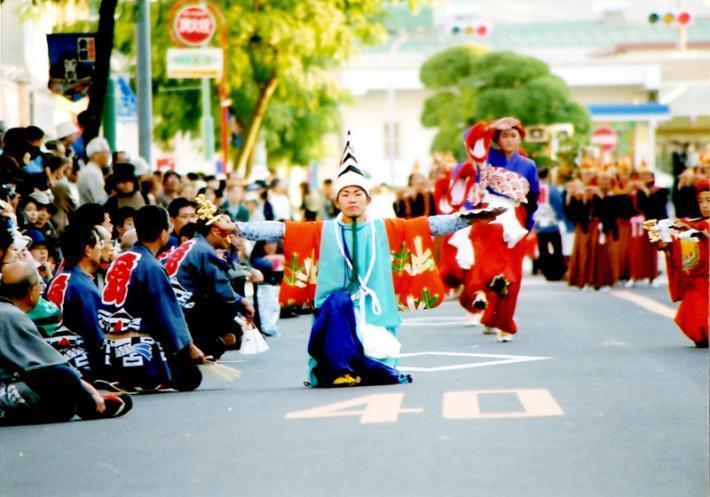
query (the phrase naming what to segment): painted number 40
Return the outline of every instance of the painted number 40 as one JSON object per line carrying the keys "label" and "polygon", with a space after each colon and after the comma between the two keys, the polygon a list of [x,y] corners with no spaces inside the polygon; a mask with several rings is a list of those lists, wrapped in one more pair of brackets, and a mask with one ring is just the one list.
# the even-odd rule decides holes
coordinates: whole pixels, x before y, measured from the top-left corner
{"label": "painted number 40", "polygon": [[[510,390],[477,390],[445,392],[443,398],[443,418],[448,419],[489,419],[520,418],[564,415],[563,410],[548,391],[543,389],[514,389]],[[359,417],[362,424],[396,422],[400,414],[412,414],[424,412],[422,408],[403,408],[404,393],[384,393],[363,396],[348,400],[329,404],[309,409],[288,413],[285,419],[303,419],[353,416]],[[485,395],[509,395],[516,395],[521,408],[513,411],[493,412],[482,412],[480,405],[480,398]]]}

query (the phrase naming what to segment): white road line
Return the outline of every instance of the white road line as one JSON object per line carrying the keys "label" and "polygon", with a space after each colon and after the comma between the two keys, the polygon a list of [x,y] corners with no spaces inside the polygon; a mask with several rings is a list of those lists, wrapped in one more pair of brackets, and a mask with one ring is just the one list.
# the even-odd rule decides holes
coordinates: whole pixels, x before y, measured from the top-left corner
{"label": "white road line", "polygon": [[674,319],[676,312],[676,310],[670,307],[660,303],[653,299],[632,292],[627,290],[613,290],[609,293],[614,296],[631,302],[649,311],[670,319]]}
{"label": "white road line", "polygon": [[458,370],[500,365],[511,364],[542,360],[551,359],[550,357],[494,354],[472,353],[446,352],[435,352],[421,352],[400,354],[401,358],[425,356],[429,355],[436,356],[461,357],[486,358],[491,360],[472,363],[466,363],[435,367],[423,367],[400,365],[398,369],[403,371],[422,372],[434,372]]}

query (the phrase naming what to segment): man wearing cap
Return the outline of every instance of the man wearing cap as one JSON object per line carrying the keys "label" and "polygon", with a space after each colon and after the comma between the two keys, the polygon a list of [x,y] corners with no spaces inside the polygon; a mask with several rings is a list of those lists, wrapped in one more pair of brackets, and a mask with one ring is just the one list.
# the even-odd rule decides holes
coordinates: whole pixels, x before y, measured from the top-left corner
{"label": "man wearing cap", "polygon": [[129,163],[119,163],[113,165],[113,173],[109,175],[106,181],[112,194],[108,199],[105,205],[111,217],[113,224],[116,225],[118,210],[124,207],[130,207],[137,210],[149,203],[147,197],[139,190],[138,179],[134,171],[134,166]]}
{"label": "man wearing cap", "polygon": [[[69,158],[73,158],[77,155],[73,144],[79,137],[80,130],[77,127],[72,121],[63,121],[56,126],[56,131],[57,141],[63,144],[65,156]],[[81,155],[76,157],[77,160],[82,159]],[[84,151],[82,147],[82,155]]]}
{"label": "man wearing cap", "polygon": [[283,238],[286,263],[280,294],[281,305],[314,305],[318,314],[312,329],[308,347],[310,358],[309,385],[321,387],[405,383],[412,381],[410,375],[402,375],[395,369],[398,362],[400,345],[397,339],[397,329],[402,320],[397,309],[422,309],[435,307],[443,301],[444,292],[433,257],[432,237],[459,230],[478,220],[486,222],[496,217],[502,210],[476,211],[444,216],[423,217],[411,220],[397,219],[373,219],[365,211],[371,200],[369,183],[358,165],[348,137],[333,191],[335,203],[342,213],[335,220],[320,222],[287,222],[237,223],[242,237],[254,240],[276,241]]}
{"label": "man wearing cap", "polygon": [[37,207],[37,222],[35,223],[35,227],[40,230],[49,241],[51,243],[56,246],[58,239],[58,234],[52,222],[52,217],[56,211],[56,207],[47,193],[41,192],[34,192],[28,196],[33,200]]}
{"label": "man wearing cap", "polygon": [[107,199],[107,195],[104,188],[104,179],[102,168],[110,164],[111,154],[110,148],[108,142],[103,137],[96,137],[90,141],[86,148],[86,153],[90,161],[79,171],[77,184],[79,192],[80,204],[93,203],[103,204]]}
{"label": "man wearing cap", "polygon": [[29,237],[32,241],[29,249],[33,258],[38,264],[37,271],[46,283],[52,279],[54,271],[54,265],[50,260],[50,243],[41,230],[35,228],[31,228],[25,231],[25,235]]}
{"label": "man wearing cap", "polygon": [[230,237],[234,230],[234,226],[227,215],[218,213],[216,207],[202,195],[195,198],[198,206],[195,236],[178,247],[163,262],[184,313],[190,332],[198,347],[208,355],[218,358],[224,353],[226,345],[235,345],[240,329],[233,319],[240,313],[251,319],[254,314],[254,309],[248,300],[236,294],[230,283],[228,275],[228,262],[218,255],[217,250],[229,250],[231,243]]}

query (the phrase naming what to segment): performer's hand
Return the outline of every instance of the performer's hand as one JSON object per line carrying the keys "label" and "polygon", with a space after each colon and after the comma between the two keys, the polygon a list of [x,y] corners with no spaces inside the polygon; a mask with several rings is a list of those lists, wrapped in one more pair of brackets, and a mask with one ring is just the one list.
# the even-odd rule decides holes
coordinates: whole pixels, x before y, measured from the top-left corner
{"label": "performer's hand", "polygon": [[242,309],[242,313],[246,319],[250,321],[254,318],[255,310],[253,306],[247,299],[243,298],[242,299],[241,303]]}
{"label": "performer's hand", "polygon": [[652,247],[653,245],[657,250],[666,252],[665,251],[669,250],[670,246],[670,243],[661,241],[660,241],[653,243],[652,241]]}
{"label": "performer's hand", "polygon": [[225,215],[216,220],[213,224],[215,226],[221,230],[229,233],[233,233],[238,234],[239,230],[236,224],[232,223]]}
{"label": "performer's hand", "polygon": [[194,343],[190,343],[188,351],[191,359],[193,359],[196,363],[200,364],[204,364],[208,361],[205,355]]}
{"label": "performer's hand", "polygon": [[248,277],[248,281],[252,283],[259,283],[263,282],[264,279],[263,275],[260,271],[256,269],[252,269]]}
{"label": "performer's hand", "polygon": [[512,117],[504,117],[493,122],[489,127],[495,130],[500,130],[509,129],[521,125],[520,121],[516,118]]}
{"label": "performer's hand", "polygon": [[508,209],[501,207],[490,209],[478,209],[460,212],[460,217],[464,219],[469,225],[479,222],[482,223],[488,223],[494,220],[501,214]]}
{"label": "performer's hand", "polygon": [[680,231],[684,231],[689,230],[694,228],[681,219],[677,219],[674,223],[672,227],[677,230]]}
{"label": "performer's hand", "polygon": [[99,392],[89,383],[83,380],[81,380],[83,386],[85,390],[89,392],[96,405],[96,412],[100,414],[105,411],[105,403],[103,398]]}

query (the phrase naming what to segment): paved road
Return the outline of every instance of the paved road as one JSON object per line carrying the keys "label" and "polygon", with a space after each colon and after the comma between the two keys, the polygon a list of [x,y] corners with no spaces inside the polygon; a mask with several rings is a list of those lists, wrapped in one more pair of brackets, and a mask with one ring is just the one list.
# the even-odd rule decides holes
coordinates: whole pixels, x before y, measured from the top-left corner
{"label": "paved road", "polygon": [[631,294],[647,298],[645,307],[613,292],[582,292],[531,278],[522,292],[518,320],[521,331],[513,343],[499,344],[476,328],[461,327],[461,310],[449,302],[437,310],[405,315],[402,368],[409,368],[416,380],[410,385],[329,390],[303,388],[309,317],[281,321],[282,336],[271,341],[272,349],[263,355],[248,358],[232,352],[225,359],[242,370],[242,377],[230,385],[211,379],[197,393],[164,394],[136,397],[134,411],[121,419],[10,428],[0,430],[0,496],[65,496],[260,496],[378,496],[705,497],[708,493],[708,352],[694,349],[663,313],[671,309],[666,289],[638,288]]}

